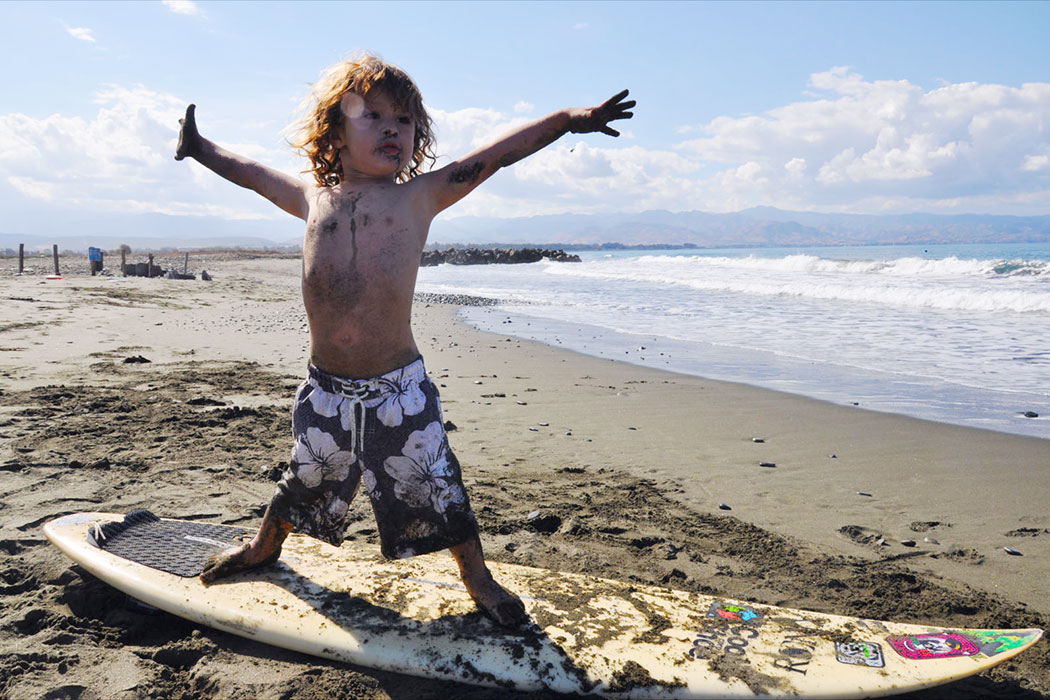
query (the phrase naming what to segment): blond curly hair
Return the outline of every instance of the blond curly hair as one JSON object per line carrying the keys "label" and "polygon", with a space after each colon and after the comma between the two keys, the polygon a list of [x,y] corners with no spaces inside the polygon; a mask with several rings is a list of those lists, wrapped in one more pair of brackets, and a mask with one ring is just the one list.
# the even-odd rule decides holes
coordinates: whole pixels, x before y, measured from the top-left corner
{"label": "blond curly hair", "polygon": [[333,186],[339,184],[343,175],[339,151],[333,146],[333,140],[343,123],[344,116],[341,109],[342,98],[349,92],[365,97],[374,90],[389,97],[399,109],[403,109],[413,118],[415,133],[412,156],[407,165],[397,175],[397,182],[404,182],[422,173],[424,164],[436,160],[433,151],[434,141],[432,121],[424,107],[419,89],[404,71],[369,53],[347,59],[326,69],[300,107],[303,117],[290,125],[289,143],[309,160],[312,166],[301,172],[312,173],[319,186]]}

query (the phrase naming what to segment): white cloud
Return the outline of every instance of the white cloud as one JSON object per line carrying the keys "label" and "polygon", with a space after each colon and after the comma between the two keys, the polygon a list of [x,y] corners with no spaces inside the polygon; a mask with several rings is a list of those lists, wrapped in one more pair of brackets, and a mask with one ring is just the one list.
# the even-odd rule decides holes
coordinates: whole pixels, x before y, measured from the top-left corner
{"label": "white cloud", "polygon": [[1050,185],[1050,132],[1044,128],[1050,120],[1050,83],[1029,83],[1018,87],[973,83],[947,84],[928,91],[907,81],[870,81],[844,67],[811,75],[807,99],[779,107],[762,114],[718,118],[697,127],[704,136],[680,143],[681,152],[721,171],[720,176],[711,180],[711,199],[717,199],[719,188],[727,195],[741,196],[741,169],[749,164],[761,165],[764,178],[755,179],[746,203],[784,206],[802,196],[810,208],[879,209],[883,203],[907,201],[911,209],[949,208],[965,210],[969,201],[977,210],[986,208],[995,196],[1018,202],[1026,200],[1025,192],[1044,192]]}
{"label": "white cloud", "polygon": [[523,100],[518,102],[514,106],[514,112],[517,114],[525,114],[529,113],[533,111],[535,107],[532,103]]}
{"label": "white cloud", "polygon": [[[1031,83],[1017,87],[971,83],[948,84],[927,90],[905,81],[870,81],[843,67],[812,75],[804,98],[757,115],[723,116],[681,131],[675,148],[645,147],[643,131],[633,142],[596,135],[569,135],[493,177],[452,209],[450,215],[514,216],[572,212],[635,211],[650,209],[730,211],[764,204],[789,209],[865,212],[923,211],[1036,214],[1050,209],[1050,83]],[[25,201],[73,204],[87,211],[144,211],[246,218],[280,217],[285,215],[249,191],[222,184],[214,174],[194,162],[175,162],[172,157],[185,101],[141,86],[105,85],[96,92],[94,113],[75,116],[57,114],[42,118],[15,113],[0,114],[0,186]],[[436,129],[439,166],[487,144],[529,120],[522,102],[507,112],[475,108],[453,111],[431,110]],[[229,149],[281,169],[299,171],[301,163],[292,164],[290,150],[249,141],[224,140]],[[244,134],[240,123],[230,133]]]}
{"label": "white cloud", "polygon": [[199,16],[204,13],[197,4],[192,0],[163,0],[163,4],[170,10],[175,13],[184,15]]}
{"label": "white cloud", "polygon": [[[94,212],[149,212],[224,216],[228,218],[266,218],[281,215],[272,205],[238,188],[217,186],[217,177],[192,161],[173,161],[179,118],[184,114],[185,102],[175,96],[136,86],[105,85],[94,95],[98,111],[91,117],[52,115],[40,119],[17,113],[0,114],[0,179],[26,199],[80,208],[85,215]],[[256,144],[235,144],[234,149],[263,161],[281,158]]]}
{"label": "white cloud", "polygon": [[1022,171],[1035,172],[1042,170],[1046,170],[1050,165],[1050,156],[1046,155],[1027,155],[1021,167]]}
{"label": "white cloud", "polygon": [[92,30],[90,28],[80,27],[70,27],[64,25],[66,32],[76,39],[91,43],[96,43],[96,40],[93,36]]}

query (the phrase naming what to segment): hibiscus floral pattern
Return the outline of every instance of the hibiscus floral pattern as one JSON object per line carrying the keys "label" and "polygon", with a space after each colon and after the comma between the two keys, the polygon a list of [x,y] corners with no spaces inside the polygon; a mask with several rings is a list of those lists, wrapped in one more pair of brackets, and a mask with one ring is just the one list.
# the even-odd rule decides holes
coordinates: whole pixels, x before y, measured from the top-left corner
{"label": "hibiscus floral pattern", "polygon": [[447,457],[448,449],[445,431],[440,423],[435,421],[429,424],[424,430],[412,432],[402,450],[402,455],[389,457],[384,462],[385,471],[394,478],[394,489],[399,499],[414,508],[430,508],[439,513],[444,513],[447,507],[465,503],[466,496]]}
{"label": "hibiscus floral pattern", "polygon": [[398,558],[445,549],[477,535],[477,526],[462,482],[458,461],[449,446],[443,424],[438,393],[419,361],[376,379],[357,382],[334,377],[311,367],[309,378],[298,389],[293,416],[293,430],[296,440],[291,463],[278,485],[271,507],[278,516],[292,523],[296,530],[338,546],[343,540],[347,510],[359,486],[363,485],[375,514],[384,555]]}
{"label": "hibiscus floral pattern", "polygon": [[384,400],[377,408],[377,416],[382,424],[389,427],[396,427],[401,425],[405,416],[415,416],[422,412],[426,404],[426,397],[420,386],[419,382],[403,368],[399,370],[386,388]]}
{"label": "hibiscus floral pattern", "polygon": [[333,436],[317,428],[310,427],[306,430],[302,440],[297,440],[294,453],[294,459],[298,466],[297,476],[307,488],[317,488],[324,481],[344,482],[349,476],[351,466],[355,460],[354,453],[339,449]]}

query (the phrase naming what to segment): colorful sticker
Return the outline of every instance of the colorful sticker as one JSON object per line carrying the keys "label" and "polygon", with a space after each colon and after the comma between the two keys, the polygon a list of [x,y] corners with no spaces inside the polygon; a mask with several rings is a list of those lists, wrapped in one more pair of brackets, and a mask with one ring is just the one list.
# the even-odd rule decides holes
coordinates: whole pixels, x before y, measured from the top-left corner
{"label": "colorful sticker", "polygon": [[845,664],[860,665],[877,668],[885,667],[885,663],[881,647],[878,643],[857,641],[836,642],[836,657],[838,661]]}
{"label": "colorful sticker", "polygon": [[995,630],[968,630],[966,634],[975,641],[984,655],[991,656],[1014,649],[1020,648],[1031,642],[1036,635],[1032,632],[1025,632],[1021,634],[1010,634]]}
{"label": "colorful sticker", "polygon": [[887,637],[887,641],[894,650],[903,657],[914,660],[956,657],[963,656],[974,656],[981,651],[974,641],[958,632],[896,636]]}
{"label": "colorful sticker", "polygon": [[761,625],[763,621],[763,615],[751,607],[718,602],[712,603],[707,614],[708,618],[721,618],[733,622],[740,622],[755,626]]}

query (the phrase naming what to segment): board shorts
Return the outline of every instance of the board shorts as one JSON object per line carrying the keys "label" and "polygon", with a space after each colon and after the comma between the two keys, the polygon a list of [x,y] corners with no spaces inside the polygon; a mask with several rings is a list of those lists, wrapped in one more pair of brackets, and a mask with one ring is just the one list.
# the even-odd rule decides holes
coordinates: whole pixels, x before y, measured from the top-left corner
{"label": "board shorts", "polygon": [[337,546],[343,542],[347,510],[361,483],[372,504],[384,557],[397,559],[446,549],[477,536],[478,529],[461,477],[460,466],[448,443],[437,388],[426,375],[422,357],[406,366],[373,379],[352,380],[334,376],[310,364],[308,377],[297,390],[293,412],[293,434],[295,441],[291,462],[278,484],[269,508],[273,514],[292,524],[294,530]]}

